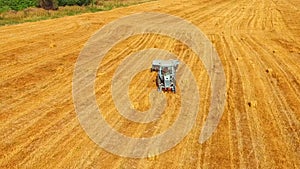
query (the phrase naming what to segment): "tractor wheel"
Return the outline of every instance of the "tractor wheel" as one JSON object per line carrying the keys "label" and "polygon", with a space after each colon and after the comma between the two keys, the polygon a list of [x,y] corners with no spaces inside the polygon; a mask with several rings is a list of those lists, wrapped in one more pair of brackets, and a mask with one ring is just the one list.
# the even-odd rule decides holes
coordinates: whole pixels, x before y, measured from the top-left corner
{"label": "tractor wheel", "polygon": [[159,91],[161,91],[161,81],[159,77],[157,76],[156,80],[157,86]]}

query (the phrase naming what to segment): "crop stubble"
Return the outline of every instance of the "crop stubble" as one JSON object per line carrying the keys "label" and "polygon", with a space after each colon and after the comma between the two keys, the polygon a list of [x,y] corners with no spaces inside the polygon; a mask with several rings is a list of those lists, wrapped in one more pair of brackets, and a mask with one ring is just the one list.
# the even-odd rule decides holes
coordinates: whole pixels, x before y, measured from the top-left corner
{"label": "crop stubble", "polygon": [[[223,1],[219,0],[207,1],[177,1],[158,1],[109,11],[62,18],[32,23],[0,27],[0,120],[0,166],[8,168],[16,166],[42,168],[70,168],[74,167],[103,168],[218,168],[238,167],[247,168],[299,168],[300,150],[299,132],[300,108],[300,23],[299,2],[295,0],[289,1]],[[153,34],[138,35],[127,39],[115,46],[104,58],[97,73],[96,90],[97,102],[109,124],[126,135],[134,137],[149,137],[167,130],[177,117],[180,104],[179,94],[166,94],[169,101],[168,106],[160,120],[147,124],[139,124],[126,120],[119,115],[112,101],[110,90],[111,78],[121,59],[141,49],[156,48],[169,50],[186,62],[194,74],[199,88],[201,105],[196,124],[190,133],[175,148],[154,158],[144,159],[123,158],[109,153],[98,147],[88,137],[78,123],[72,100],[72,77],[75,62],[86,41],[96,31],[107,23],[123,16],[142,11],[163,12],[178,16],[190,21],[201,29],[214,44],[224,66],[227,83],[227,101],[224,114],[216,131],[208,141],[201,145],[197,141],[208,111],[210,100],[210,80],[200,60],[183,44],[171,38]],[[148,93],[155,88],[155,74],[146,71],[138,74],[131,83],[129,93],[133,107],[142,111],[149,109]]]}

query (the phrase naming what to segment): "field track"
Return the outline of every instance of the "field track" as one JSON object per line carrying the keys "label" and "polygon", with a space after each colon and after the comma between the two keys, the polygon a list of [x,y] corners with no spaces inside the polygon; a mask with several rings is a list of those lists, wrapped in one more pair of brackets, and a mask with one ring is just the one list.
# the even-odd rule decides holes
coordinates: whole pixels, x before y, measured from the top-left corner
{"label": "field track", "polygon": [[[220,0],[162,0],[115,10],[10,26],[0,26],[0,168],[147,168],[271,168],[300,168],[300,2],[296,0],[276,0],[254,1],[242,0],[238,1]],[[72,80],[75,63],[83,46],[92,35],[105,24],[123,16],[143,11],[167,13],[184,18],[199,27],[213,43],[224,66],[227,84],[227,101],[224,113],[217,129],[211,138],[202,145],[197,142],[210,105],[210,80],[200,60],[182,43],[168,37],[151,34],[133,36],[118,44],[109,52],[101,63],[97,74],[96,87],[97,102],[109,124],[123,134],[134,137],[149,137],[165,131],[176,119],[180,105],[179,94],[166,93],[169,105],[159,121],[147,124],[141,124],[130,122],[119,115],[114,105],[110,92],[112,76],[122,59],[139,50],[150,48],[159,48],[171,51],[188,64],[195,75],[201,97],[197,122],[190,133],[174,149],[152,158],[138,159],[124,158],[111,154],[100,148],[89,138],[80,125],[76,115],[72,98]],[[145,71],[135,76],[130,85],[129,93],[133,106],[138,110],[144,111],[149,109],[148,93],[155,87],[155,74]]]}

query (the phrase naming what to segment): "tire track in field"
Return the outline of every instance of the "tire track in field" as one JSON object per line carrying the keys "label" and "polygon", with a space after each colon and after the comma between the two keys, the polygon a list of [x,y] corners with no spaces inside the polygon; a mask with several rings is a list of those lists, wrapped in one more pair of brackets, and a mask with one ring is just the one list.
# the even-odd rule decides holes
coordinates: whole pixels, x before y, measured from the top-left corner
{"label": "tire track in field", "polygon": [[[274,59],[280,59],[277,57],[268,57],[271,58],[272,62],[269,62],[263,58],[260,60],[262,60],[261,63],[274,63],[272,64],[274,65],[268,64],[264,67],[270,67],[274,68],[275,67],[277,69],[273,69],[271,70],[275,72],[271,72],[271,78],[276,81],[275,83],[276,87],[280,89],[280,90],[277,91],[283,91],[285,92],[280,94],[284,96],[282,96],[281,99],[285,104],[284,108],[285,106],[288,110],[288,112],[293,112],[297,110],[293,109],[293,111],[288,104],[288,102],[291,103],[294,101],[295,103],[300,102],[300,99],[297,97],[299,96],[298,92],[288,80],[285,79],[290,79],[290,77],[285,73],[289,71],[285,71],[282,69],[288,66],[284,64],[284,61],[280,61],[278,62]],[[263,46],[262,44],[257,42],[258,41],[251,40],[254,38],[250,38],[251,45],[248,46],[257,46],[262,49],[260,50],[262,54],[260,55],[266,55],[269,53],[265,51],[265,48],[260,47]],[[291,121],[297,122],[297,118],[295,113],[288,113],[292,116],[292,120],[288,120]],[[285,101],[283,100],[287,100],[284,98],[289,98],[290,95],[292,98],[291,100]],[[285,78],[281,78],[282,75],[280,74],[282,74],[287,77]],[[292,74],[291,77],[294,77]],[[286,84],[288,85],[284,85],[284,83]],[[281,65],[279,64],[280,62],[281,64]],[[271,85],[274,86],[274,84]]]}
{"label": "tire track in field", "polygon": [[[282,97],[282,92],[281,94],[279,89],[275,86],[269,81],[267,86],[271,86],[273,91],[270,95],[269,93],[269,98],[274,98],[276,101],[272,107],[278,107],[278,110],[272,111],[269,113],[272,114],[272,120],[276,123],[278,131],[280,131],[280,136],[286,137],[282,140],[288,141],[286,140],[291,140],[292,144],[290,145],[297,145],[299,141],[298,134],[294,133],[293,131],[297,131],[297,128],[299,128],[299,122],[297,122],[297,119],[294,119],[296,124],[290,126],[292,130],[288,130],[283,126],[287,126],[281,121],[286,120],[288,121],[284,123],[290,124],[291,120],[289,118],[289,114],[293,116],[293,111],[289,111],[281,110],[282,109],[289,109],[289,107],[288,106],[283,104],[282,102],[284,97]],[[282,148],[282,151],[288,149],[289,151],[288,155],[289,154],[294,154],[293,152],[297,151],[296,147],[293,148],[294,150],[291,150],[291,146],[284,144],[286,145],[278,145],[278,141],[277,144],[269,147],[276,147],[280,148],[280,147],[284,146],[287,148]],[[266,66],[262,66],[267,63],[271,63],[273,62],[265,61],[261,58],[263,57],[256,57],[263,70]],[[280,114],[285,111],[285,117]],[[292,135],[296,134],[294,137],[290,137],[290,132]],[[256,54],[253,56],[260,56],[262,55]],[[252,44],[247,46],[256,46]],[[276,94],[272,93],[276,90]],[[278,160],[280,159],[278,158],[272,157],[274,158]],[[294,126],[297,127],[295,130]],[[265,90],[267,91],[265,92],[269,91],[271,90]],[[257,50],[253,50],[251,51],[255,51]],[[286,113],[289,112],[288,114]],[[280,120],[277,119],[279,118]]]}

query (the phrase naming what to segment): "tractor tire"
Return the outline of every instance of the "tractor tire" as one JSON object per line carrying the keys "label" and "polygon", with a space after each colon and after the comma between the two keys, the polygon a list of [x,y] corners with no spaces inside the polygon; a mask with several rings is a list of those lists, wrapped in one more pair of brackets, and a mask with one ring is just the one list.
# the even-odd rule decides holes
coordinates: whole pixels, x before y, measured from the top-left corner
{"label": "tractor tire", "polygon": [[156,81],[158,89],[158,91],[162,91],[161,82],[160,78],[157,76]]}

